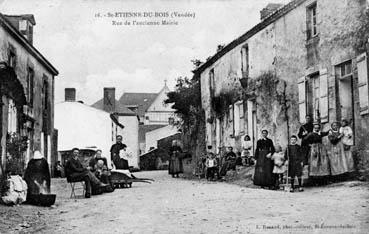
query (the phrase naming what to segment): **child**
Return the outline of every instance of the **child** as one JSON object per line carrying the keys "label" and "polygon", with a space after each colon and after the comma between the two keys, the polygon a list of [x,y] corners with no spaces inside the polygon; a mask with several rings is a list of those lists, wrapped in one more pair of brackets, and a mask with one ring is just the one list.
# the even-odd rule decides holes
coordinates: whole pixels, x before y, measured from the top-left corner
{"label": "child", "polygon": [[214,174],[217,173],[218,175],[218,168],[217,161],[214,154],[215,153],[209,152],[209,155],[205,162],[206,170],[207,179],[214,179]]}
{"label": "child", "polygon": [[245,164],[248,165],[252,165],[252,148],[253,144],[249,135],[246,135],[243,140],[242,143],[242,152],[241,157],[245,159]]}
{"label": "child", "polygon": [[274,163],[273,174],[275,174],[276,178],[276,189],[278,189],[280,183],[283,183],[283,174],[286,170],[285,165],[285,156],[283,152],[282,151],[282,147],[278,145],[274,148],[276,148],[276,152],[271,156],[271,159]]}
{"label": "child", "polygon": [[304,160],[304,155],[301,149],[300,145],[297,144],[297,136],[293,135],[290,140],[290,144],[287,148],[285,154],[285,159],[288,160],[288,175],[290,176],[291,180],[291,185],[290,192],[294,192],[294,183],[295,177],[297,177],[299,186],[298,191],[301,192],[303,191],[302,184],[302,175]]}

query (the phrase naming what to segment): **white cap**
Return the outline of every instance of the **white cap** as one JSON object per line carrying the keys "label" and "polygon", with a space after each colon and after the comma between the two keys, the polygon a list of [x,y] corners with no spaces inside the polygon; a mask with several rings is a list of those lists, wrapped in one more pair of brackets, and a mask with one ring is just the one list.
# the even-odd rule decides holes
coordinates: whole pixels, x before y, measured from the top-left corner
{"label": "white cap", "polygon": [[38,150],[34,152],[34,156],[33,159],[40,159],[44,158],[40,151],[39,152]]}

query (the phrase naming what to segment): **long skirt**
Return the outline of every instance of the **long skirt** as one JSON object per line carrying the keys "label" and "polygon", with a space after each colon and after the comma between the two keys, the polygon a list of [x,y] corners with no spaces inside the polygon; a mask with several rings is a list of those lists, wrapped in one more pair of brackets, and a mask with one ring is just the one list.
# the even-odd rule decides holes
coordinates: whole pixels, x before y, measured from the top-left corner
{"label": "long skirt", "polygon": [[172,175],[176,174],[183,173],[183,169],[182,160],[180,158],[176,157],[174,157],[172,156],[169,161],[169,164],[168,173]]}
{"label": "long skirt", "polygon": [[275,178],[272,172],[273,170],[274,165],[272,160],[271,159],[266,157],[266,155],[270,152],[266,150],[260,150],[258,156],[255,168],[254,177],[254,182],[253,180],[254,185],[263,186],[274,186],[275,184]]}
{"label": "long skirt", "polygon": [[347,172],[351,172],[354,171],[354,165],[352,155],[350,150],[345,151],[342,142],[338,142],[336,145],[330,144],[328,152],[328,156],[330,164],[331,170],[331,174],[334,175],[338,175],[343,174]]}
{"label": "long skirt", "polygon": [[325,176],[330,175],[330,167],[326,149],[325,148],[321,143],[315,143],[311,145],[309,157],[309,176]]}

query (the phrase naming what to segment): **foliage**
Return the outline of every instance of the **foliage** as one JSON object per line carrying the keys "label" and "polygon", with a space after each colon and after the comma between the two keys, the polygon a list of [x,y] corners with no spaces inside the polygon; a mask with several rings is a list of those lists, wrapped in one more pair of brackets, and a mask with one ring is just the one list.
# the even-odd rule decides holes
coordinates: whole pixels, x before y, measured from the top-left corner
{"label": "foliage", "polygon": [[24,160],[23,155],[26,150],[27,150],[28,144],[28,138],[25,136],[21,136],[16,133],[9,133],[7,136],[6,148],[9,157],[7,159],[6,171],[12,174],[22,174],[24,169]]}
{"label": "foliage", "polygon": [[191,134],[196,134],[198,129],[197,127],[201,121],[204,121],[204,113],[201,106],[201,99],[200,84],[199,80],[194,78],[190,79],[186,77],[179,77],[174,91],[167,94],[168,98],[164,102],[167,104],[171,103],[173,104],[172,108],[175,109],[175,113],[181,120],[175,124],[179,125],[184,131],[188,131]]}
{"label": "foliage", "polygon": [[220,117],[224,115],[228,109],[228,106],[232,104],[236,101],[237,96],[235,92],[226,92],[222,91],[218,96],[213,97],[211,101],[212,107],[216,115],[216,116]]}
{"label": "foliage", "polygon": [[369,11],[367,8],[360,17],[360,24],[358,30],[355,30],[355,32],[354,39],[355,37],[354,45],[353,45],[355,49],[358,53],[361,53],[366,51],[366,45],[368,41],[369,37]]}

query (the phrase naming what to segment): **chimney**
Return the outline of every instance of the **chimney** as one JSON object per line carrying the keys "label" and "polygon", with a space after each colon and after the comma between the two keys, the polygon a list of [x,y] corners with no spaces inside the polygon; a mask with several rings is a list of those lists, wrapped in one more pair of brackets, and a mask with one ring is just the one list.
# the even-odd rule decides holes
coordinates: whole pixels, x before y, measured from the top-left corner
{"label": "chimney", "polygon": [[65,101],[73,102],[76,101],[76,89],[74,88],[65,88]]}
{"label": "chimney", "polygon": [[20,32],[30,43],[31,44],[33,44],[33,26],[36,25],[34,15],[30,14],[24,14],[22,15],[4,15],[6,19],[10,22],[10,24]]}
{"label": "chimney", "polygon": [[284,5],[283,4],[271,3],[270,2],[267,6],[260,11],[260,16],[261,20],[263,20],[275,12],[280,8]]}
{"label": "chimney", "polygon": [[115,112],[115,88],[109,88],[105,87],[104,89],[103,100],[103,110],[110,113]]}

